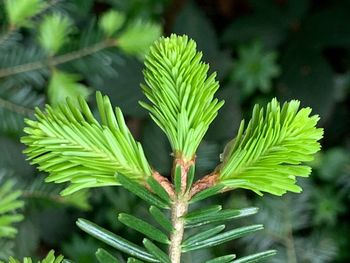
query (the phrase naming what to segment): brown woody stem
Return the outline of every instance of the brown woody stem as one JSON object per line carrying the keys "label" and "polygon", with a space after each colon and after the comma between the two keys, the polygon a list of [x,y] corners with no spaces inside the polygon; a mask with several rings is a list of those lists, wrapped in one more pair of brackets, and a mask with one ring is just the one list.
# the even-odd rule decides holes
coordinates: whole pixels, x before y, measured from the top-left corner
{"label": "brown woody stem", "polygon": [[218,173],[214,171],[214,172],[204,177],[196,182],[195,182],[190,191],[189,197],[191,198],[196,194],[210,187],[215,185],[217,182],[219,174]]}
{"label": "brown woody stem", "polygon": [[162,176],[159,172],[155,171],[153,171],[152,175],[155,180],[163,187],[173,201],[175,197],[175,193],[173,185],[166,177]]}
{"label": "brown woody stem", "polygon": [[188,202],[187,198],[180,198],[182,199],[175,200],[175,201],[172,207],[171,219],[172,223],[174,229],[170,237],[169,256],[171,263],[180,263],[181,257],[181,245],[184,233],[184,220],[183,216],[187,213],[188,207]]}
{"label": "brown woody stem", "polygon": [[219,173],[215,171],[199,180],[193,185],[189,191],[187,189],[187,178],[189,169],[195,162],[195,160],[185,161],[181,158],[178,157],[174,159],[172,176],[174,180],[174,173],[177,166],[181,166],[181,187],[180,192],[176,193],[173,184],[165,177],[160,174],[156,171],[153,171],[152,175],[155,180],[164,188],[169,195],[172,201],[171,212],[171,219],[172,225],[174,229],[170,235],[169,256],[171,263],[181,263],[181,244],[183,239],[184,233],[184,216],[187,214],[189,201],[194,195],[216,184],[218,179]]}

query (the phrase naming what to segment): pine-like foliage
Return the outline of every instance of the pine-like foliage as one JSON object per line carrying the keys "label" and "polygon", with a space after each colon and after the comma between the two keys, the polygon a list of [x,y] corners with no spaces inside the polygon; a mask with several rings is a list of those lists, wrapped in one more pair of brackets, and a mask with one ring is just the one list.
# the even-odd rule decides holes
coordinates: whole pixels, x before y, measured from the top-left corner
{"label": "pine-like foliage", "polygon": [[26,120],[28,127],[24,129],[27,134],[22,140],[28,147],[25,151],[32,163],[39,165],[39,169],[50,173],[46,181],[60,183],[70,181],[71,185],[61,194],[69,194],[84,188],[118,184],[117,174],[121,173],[136,180],[142,181],[151,174],[151,170],[144,155],[141,145],[135,141],[126,125],[120,109],[116,108],[114,112],[108,98],[97,92],[97,102],[100,115],[101,123],[97,121],[91,112],[85,100],[80,98],[78,107],[68,98],[66,104],[60,104],[56,109],[46,105],[46,111],[42,113],[41,109],[36,109],[36,115],[37,121]]}
{"label": "pine-like foliage", "polygon": [[[308,176],[310,168],[300,164],[311,160],[320,147],[318,140],[322,137],[323,131],[315,127],[319,118],[315,116],[309,117],[311,108],[299,109],[299,101],[286,102],[282,108],[275,98],[267,106],[266,111],[259,106],[255,106],[252,118],[246,129],[242,121],[237,137],[225,148],[221,163],[214,172],[192,184],[195,173],[195,154],[199,144],[223,103],[213,98],[219,86],[214,74],[207,76],[209,67],[201,61],[202,54],[196,51],[196,43],[185,36],[172,35],[168,38],[161,38],[151,48],[145,62],[146,68],[144,72],[146,85],[141,86],[151,104],[141,103],[150,112],[153,119],[168,136],[175,158],[171,182],[156,171],[152,171],[145,157],[141,145],[134,140],[127,127],[119,107],[114,112],[108,98],[97,92],[97,104],[100,115],[101,123],[96,120],[84,99],[80,97],[77,105],[69,97],[66,104],[58,104],[57,108],[46,106],[46,111],[36,110],[36,121],[27,120],[26,135],[22,140],[28,147],[25,151],[34,164],[39,164],[39,169],[50,173],[46,181],[68,182],[72,183],[62,194],[69,194],[84,188],[119,184],[151,205],[149,213],[160,227],[155,226],[143,219],[130,214],[120,213],[117,220],[146,237],[142,241],[143,247],[109,231],[85,219],[79,219],[77,225],[84,231],[128,256],[128,262],[145,262],[180,263],[182,254],[223,244],[263,229],[262,225],[258,224],[233,228],[226,230],[226,221],[253,215],[259,210],[254,207],[239,209],[223,209],[221,205],[214,205],[199,210],[189,205],[226,190],[237,188],[248,188],[258,193],[265,192],[280,195],[288,191],[300,192],[301,188],[295,185],[295,176]],[[206,263],[221,262],[257,262],[275,254],[274,249],[235,259],[235,253],[210,259]],[[100,262],[120,262],[106,251],[101,250],[96,254]],[[171,209],[171,219],[161,209]],[[185,234],[189,228],[194,230]]]}
{"label": "pine-like foliage", "polygon": [[34,112],[33,107],[37,106],[42,105],[44,100],[43,96],[39,95],[35,90],[28,86],[23,86],[22,84],[21,88],[6,88],[0,87],[0,131],[1,133],[16,136],[22,135],[24,126],[23,118],[32,116]]}
{"label": "pine-like foliage", "polygon": [[42,46],[48,53],[52,55],[58,52],[59,50],[68,39],[68,35],[72,29],[71,21],[66,17],[58,13],[45,16],[40,26],[39,35],[39,41]]}
{"label": "pine-like foliage", "polygon": [[107,11],[109,12],[104,13],[99,22],[99,25],[106,35],[111,36],[121,28],[125,22],[126,18],[124,14],[120,12],[113,10]]}
{"label": "pine-like foliage", "polygon": [[82,98],[87,98],[90,92],[84,85],[78,82],[80,80],[80,76],[78,75],[63,72],[55,69],[52,73],[51,79],[48,85],[48,98],[51,106],[55,106],[66,99],[68,97],[75,101],[79,96],[84,97]]}
{"label": "pine-like foliage", "polygon": [[[171,204],[171,199],[156,181],[149,181],[153,193],[136,183],[121,175],[120,180],[123,187],[124,187],[150,204],[149,213],[158,225],[154,225],[141,218],[129,214],[121,213],[118,215],[118,219],[121,223],[139,233],[139,236],[144,236],[141,246],[85,219],[80,219],[76,222],[78,227],[92,236],[124,254],[128,257],[128,262],[154,262],[169,263],[173,262],[170,254],[163,250],[164,245],[170,245],[170,238],[176,230],[171,221],[162,210]],[[182,216],[182,223],[185,229],[191,229],[184,240],[179,246],[181,253],[188,253],[216,246],[254,233],[263,229],[263,226],[259,224],[252,225],[226,230],[225,223],[239,218],[248,217],[257,213],[258,209],[253,207],[241,209],[224,209],[219,205],[214,205],[201,209],[194,209],[188,213]],[[276,252],[272,249],[236,259],[235,253],[199,262],[212,263],[226,263],[231,262],[238,263],[259,262],[264,259],[273,256]],[[104,250],[98,250],[96,255],[101,263],[108,262],[107,258],[114,259],[109,262],[125,262],[118,260]],[[197,201],[201,200],[209,196],[202,195]]]}
{"label": "pine-like foliage", "polygon": [[277,195],[282,195],[287,191],[300,192],[301,188],[295,184],[295,176],[307,176],[311,173],[311,168],[301,164],[305,162],[313,160],[313,155],[321,148],[318,140],[322,138],[323,130],[315,127],[319,119],[318,115],[310,116],[311,108],[303,108],[299,110],[299,101],[294,100],[284,104],[282,108],[275,98],[267,106],[266,111],[258,105],[254,108],[252,117],[246,129],[242,120],[237,137],[228,144],[223,154],[223,162],[219,168],[219,181],[229,188],[243,188],[252,190],[259,194],[266,192]]}
{"label": "pine-like foliage", "polygon": [[21,195],[21,191],[13,189],[14,184],[10,181],[6,181],[0,188],[0,238],[10,238],[14,237],[18,230],[11,225],[22,220],[23,220],[23,216],[14,211],[24,206],[24,202],[18,199]]}
{"label": "pine-like foliage", "polygon": [[215,72],[208,77],[209,66],[201,61],[202,53],[196,51],[196,44],[193,40],[189,40],[187,36],[179,36],[173,35],[168,38],[162,38],[153,45],[150,50],[150,54],[146,56],[144,73],[146,85],[142,85],[143,91],[151,103],[151,105],[141,102],[142,106],[149,110],[153,119],[167,135],[175,155],[180,156],[187,160],[192,159],[198,146],[206,132],[210,124],[216,116],[219,109],[224,103],[212,98],[219,87],[218,83],[215,79]]}
{"label": "pine-like foliage", "polygon": [[289,193],[282,197],[270,196],[254,201],[254,205],[258,206],[260,210],[255,219],[264,224],[266,231],[262,231],[253,236],[248,236],[242,239],[245,249],[248,253],[256,251],[256,249],[263,250],[273,246],[278,250],[277,255],[269,260],[269,263],[277,263],[284,262],[288,263],[295,262],[305,262],[320,263],[335,262],[335,258],[338,252],[335,241],[332,236],[327,227],[313,227],[313,219],[312,189],[315,185],[306,184],[304,179],[302,186],[306,191],[299,195]]}
{"label": "pine-like foliage", "polygon": [[9,21],[12,26],[21,26],[28,22],[27,19],[33,16],[39,12],[40,10],[44,8],[44,1],[40,0],[6,0],[5,3],[5,7],[8,18]]}
{"label": "pine-like foliage", "polygon": [[[143,59],[145,55],[149,52],[149,47],[161,34],[161,27],[157,24],[151,22],[147,22],[139,20],[138,21],[134,21],[128,25],[126,29],[120,35],[118,39],[118,46],[126,53],[135,55]],[[143,33],[147,31],[147,34]]]}
{"label": "pine-like foliage", "polygon": [[34,206],[37,207],[44,207],[49,204],[58,207],[70,207],[78,209],[83,211],[91,209],[89,202],[90,192],[88,189],[78,191],[66,196],[61,196],[60,192],[64,190],[64,185],[48,184],[44,182],[43,176],[37,176],[34,180],[23,184],[18,183],[23,193],[26,203],[30,207]]}
{"label": "pine-like foliage", "polygon": [[[46,256],[43,260],[37,261],[37,263],[67,263],[69,262],[63,259],[65,258],[61,255],[60,255],[56,257],[55,254],[54,250],[51,250]],[[23,258],[23,261],[18,260],[12,257],[11,256],[8,263],[22,263],[20,262],[27,263],[33,263],[33,261],[31,258],[27,257]]]}

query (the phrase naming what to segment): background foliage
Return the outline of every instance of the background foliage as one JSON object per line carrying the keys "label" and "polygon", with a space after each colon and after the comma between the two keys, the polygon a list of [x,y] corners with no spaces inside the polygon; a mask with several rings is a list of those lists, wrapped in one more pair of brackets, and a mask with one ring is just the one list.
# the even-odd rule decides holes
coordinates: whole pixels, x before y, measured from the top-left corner
{"label": "background foliage", "polygon": [[[53,184],[44,184],[43,175],[25,162],[19,138],[22,134],[23,118],[33,116],[35,106],[57,102],[67,95],[81,94],[87,96],[95,90],[100,90],[109,95],[113,105],[121,107],[132,132],[143,144],[147,158],[163,173],[168,172],[171,165],[170,146],[166,138],[137,103],[143,96],[139,85],[142,81],[142,58],[147,47],[160,32],[156,25],[161,25],[164,35],[171,33],[186,34],[196,41],[211,69],[217,72],[220,83],[219,98],[226,101],[198,149],[196,175],[202,175],[214,168],[219,159],[220,150],[236,132],[242,117],[247,117],[255,103],[265,103],[275,96],[281,101],[293,98],[301,100],[303,106],[311,106],[321,117],[321,126],[325,128],[323,151],[313,163],[314,169],[310,179],[302,181],[304,192],[300,195],[289,193],[281,198],[266,195],[264,199],[242,191],[222,195],[226,207],[233,208],[256,205],[261,211],[250,220],[265,225],[265,230],[258,235],[216,249],[197,252],[193,255],[197,260],[228,253],[235,247],[239,256],[253,251],[276,247],[279,252],[272,262],[304,263],[323,262],[350,262],[349,192],[350,188],[350,115],[350,32],[349,1],[273,0],[198,1],[138,0],[85,0],[45,1],[39,12],[26,10],[27,14],[15,15],[9,20],[4,6],[6,1],[0,1],[0,194],[10,187],[15,189],[20,201],[11,200],[10,213],[15,222],[18,233],[13,240],[13,228],[3,233],[0,222],[0,260],[12,255],[19,259],[25,256],[43,257],[51,248],[78,262],[96,262],[94,252],[102,244],[83,233],[73,224],[78,217],[84,217],[122,235],[127,234],[134,242],[139,242],[137,233],[125,229],[117,220],[117,212],[130,213],[143,218],[147,217],[147,206],[125,190],[111,187],[79,192],[70,197],[62,197],[58,194],[64,188]],[[60,25],[55,32],[49,31],[56,24]],[[50,41],[50,36],[61,41]],[[9,214],[0,212],[0,218]],[[191,258],[184,258],[185,262],[191,262]]]}

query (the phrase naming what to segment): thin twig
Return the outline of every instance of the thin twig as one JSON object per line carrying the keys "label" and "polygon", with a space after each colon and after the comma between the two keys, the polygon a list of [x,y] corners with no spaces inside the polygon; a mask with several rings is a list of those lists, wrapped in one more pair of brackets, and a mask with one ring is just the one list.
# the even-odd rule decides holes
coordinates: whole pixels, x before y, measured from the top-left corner
{"label": "thin twig", "polygon": [[170,236],[169,257],[172,263],[180,263],[181,261],[181,244],[183,239],[184,233],[184,220],[183,216],[186,215],[188,208],[188,203],[187,196],[183,198],[175,201],[172,206],[172,212],[171,219],[174,230]]}
{"label": "thin twig", "polygon": [[[11,34],[16,32],[19,28],[17,26],[13,25],[9,25],[5,33],[0,36],[0,47],[11,35]],[[42,10],[41,9],[40,13],[46,12],[45,11],[53,6],[59,2],[61,0],[51,0],[50,2],[46,3]]]}
{"label": "thin twig", "polygon": [[38,61],[23,64],[7,68],[0,69],[0,78],[2,78],[21,73],[42,69],[48,66],[50,61],[50,65],[55,66],[69,62],[73,60],[76,60],[81,58],[95,53],[106,48],[111,47],[115,45],[115,40],[111,39],[106,39],[91,46],[55,57],[52,57],[48,62],[48,58]]}
{"label": "thin twig", "polygon": [[0,36],[0,46],[5,42],[8,40],[12,33],[13,34],[15,32],[16,28],[15,27],[11,27],[10,25],[5,33]]}
{"label": "thin twig", "polygon": [[61,196],[57,194],[53,194],[51,193],[49,194],[43,193],[39,191],[23,191],[22,193],[22,197],[25,198],[26,198],[44,199],[59,203],[65,203],[65,199]]}
{"label": "thin twig", "polygon": [[192,197],[196,194],[215,185],[217,182],[219,174],[217,171],[215,171],[211,173],[198,180],[198,181],[194,183],[190,191],[190,198]]}
{"label": "thin twig", "polygon": [[4,108],[8,110],[19,114],[27,117],[32,116],[35,112],[34,110],[17,104],[10,101],[8,101],[2,98],[0,98],[0,108]]}
{"label": "thin twig", "polygon": [[285,238],[285,247],[286,245],[287,253],[288,263],[298,263],[296,254],[294,241],[292,224],[290,218],[290,211],[287,209],[285,209],[285,221],[288,229],[287,234],[287,235]]}

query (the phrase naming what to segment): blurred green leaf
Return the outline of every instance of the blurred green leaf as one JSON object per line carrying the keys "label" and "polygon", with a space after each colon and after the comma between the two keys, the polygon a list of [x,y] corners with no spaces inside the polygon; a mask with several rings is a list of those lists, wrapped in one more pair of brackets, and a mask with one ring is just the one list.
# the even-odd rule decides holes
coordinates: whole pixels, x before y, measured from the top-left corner
{"label": "blurred green leaf", "polygon": [[90,93],[86,86],[77,82],[82,78],[79,75],[67,73],[57,70],[53,70],[51,78],[48,87],[48,97],[51,105],[56,106],[61,103],[65,102],[67,98],[71,98],[76,103],[79,96],[86,98]]}
{"label": "blurred green leaf", "polygon": [[138,21],[131,22],[124,30],[119,36],[117,42],[117,46],[119,47],[126,53],[137,56],[142,60],[148,52],[148,50],[151,45],[156,40],[161,36],[161,28],[159,24],[137,20]]}
{"label": "blurred green leaf", "polygon": [[56,54],[65,43],[68,39],[68,35],[72,30],[72,24],[68,17],[58,13],[53,13],[55,14],[46,15],[40,25],[39,30],[39,41],[43,48],[51,55]]}
{"label": "blurred green leaf", "polygon": [[5,8],[9,21],[12,26],[28,26],[28,19],[40,12],[43,9],[44,5],[44,1],[40,0],[6,0],[5,3]]}
{"label": "blurred green leaf", "polygon": [[276,77],[280,74],[280,69],[276,62],[277,58],[277,53],[273,51],[268,52],[263,50],[263,45],[259,42],[255,42],[250,45],[242,46],[238,49],[238,58],[235,63],[232,71],[231,76],[232,80],[238,83],[241,88],[242,86],[242,92],[244,96],[248,96],[253,94],[257,89],[264,93],[270,92],[272,88],[272,79]]}
{"label": "blurred green leaf", "polygon": [[109,37],[111,36],[120,29],[123,25],[125,21],[125,15],[122,13],[115,10],[110,10],[105,13],[104,13],[99,22],[100,27],[101,27],[105,34]]}

